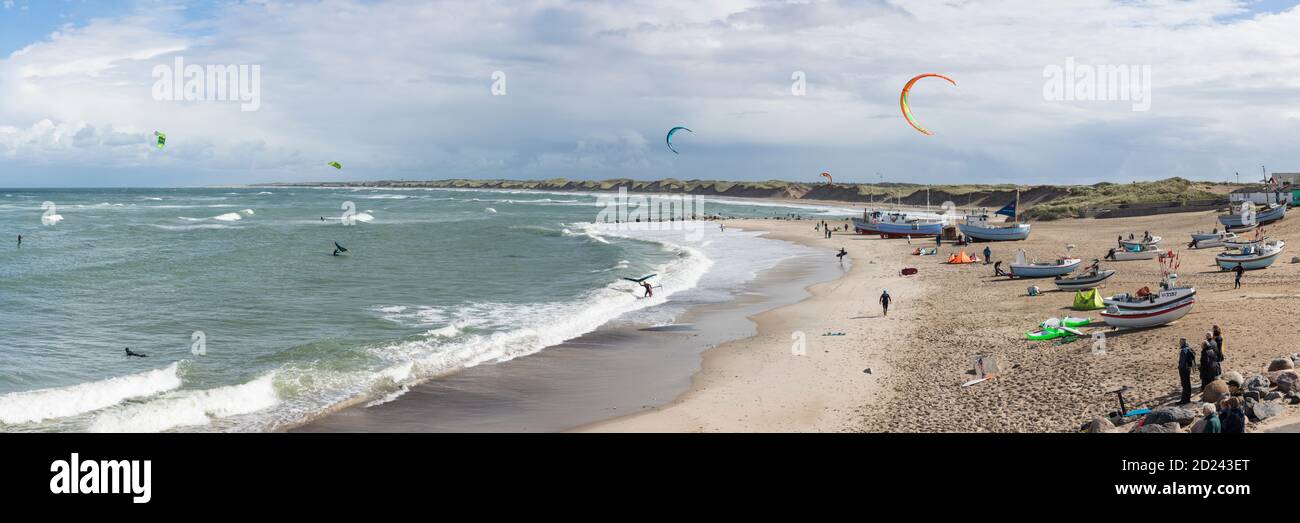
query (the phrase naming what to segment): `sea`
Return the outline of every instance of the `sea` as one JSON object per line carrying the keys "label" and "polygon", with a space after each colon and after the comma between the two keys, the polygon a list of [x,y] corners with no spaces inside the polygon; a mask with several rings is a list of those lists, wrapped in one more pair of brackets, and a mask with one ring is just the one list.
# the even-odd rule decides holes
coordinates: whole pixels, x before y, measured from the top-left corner
{"label": "sea", "polygon": [[[400,397],[414,386],[448,378],[476,366],[505,365],[609,325],[670,326],[693,307],[729,301],[760,273],[790,259],[827,257],[826,252],[701,220],[643,223],[596,223],[611,201],[609,194],[484,190],[240,186],[195,188],[0,189],[0,432],[277,431],[345,409],[378,406]],[[696,217],[843,219],[860,211],[830,206],[694,197]],[[631,281],[652,274],[652,298]]]}

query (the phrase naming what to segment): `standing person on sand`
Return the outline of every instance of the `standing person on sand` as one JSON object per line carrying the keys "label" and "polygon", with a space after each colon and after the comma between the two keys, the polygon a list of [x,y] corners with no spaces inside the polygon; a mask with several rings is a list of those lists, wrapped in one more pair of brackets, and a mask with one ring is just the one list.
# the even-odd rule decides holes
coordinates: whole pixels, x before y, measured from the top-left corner
{"label": "standing person on sand", "polygon": [[1223,339],[1221,330],[1218,325],[1214,325],[1212,328],[1213,339],[1217,348],[1217,353],[1220,362],[1224,361],[1225,357]]}
{"label": "standing person on sand", "polygon": [[880,297],[879,301],[882,306],[883,311],[882,316],[887,316],[889,306],[892,302],[892,298],[885,289]]}
{"label": "standing person on sand", "polygon": [[1186,338],[1181,338],[1180,343],[1178,369],[1181,387],[1182,391],[1179,405],[1190,403],[1191,399],[1191,390],[1190,377],[1191,369],[1195,363],[1195,355],[1187,341]]}
{"label": "standing person on sand", "polygon": [[1221,374],[1220,359],[1211,333],[1207,332],[1205,336],[1205,340],[1202,345],[1200,367],[1201,392],[1204,392],[1206,386],[1218,376]]}
{"label": "standing person on sand", "polygon": [[992,254],[990,247],[986,246],[983,251],[984,259],[984,264],[988,265],[991,261],[990,259]]}
{"label": "standing person on sand", "polygon": [[1232,269],[1235,272],[1234,289],[1237,289],[1241,287],[1241,280],[1244,272],[1244,268],[1240,262]]}

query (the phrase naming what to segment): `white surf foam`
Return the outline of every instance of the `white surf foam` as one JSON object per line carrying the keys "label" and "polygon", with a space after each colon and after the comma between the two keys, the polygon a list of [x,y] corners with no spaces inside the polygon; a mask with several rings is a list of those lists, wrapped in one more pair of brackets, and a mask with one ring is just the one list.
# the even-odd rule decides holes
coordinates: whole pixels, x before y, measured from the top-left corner
{"label": "white surf foam", "polygon": [[63,387],[12,393],[0,396],[0,421],[11,424],[37,422],[45,420],[73,416],[109,407],[128,399],[150,396],[178,388],[182,384],[178,371],[178,362],[166,367],[145,372]]}
{"label": "white surf foam", "polygon": [[176,391],[140,404],[128,405],[101,413],[95,418],[90,427],[92,432],[157,432],[175,428],[208,425],[215,419],[251,413],[274,407],[280,400],[274,386],[274,373],[270,373],[246,383],[203,390]]}

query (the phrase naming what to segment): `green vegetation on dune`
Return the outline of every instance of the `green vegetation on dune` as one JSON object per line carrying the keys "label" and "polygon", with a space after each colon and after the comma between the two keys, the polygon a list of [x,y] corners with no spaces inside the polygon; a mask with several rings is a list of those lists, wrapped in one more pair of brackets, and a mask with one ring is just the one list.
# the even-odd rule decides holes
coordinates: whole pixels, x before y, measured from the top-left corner
{"label": "green vegetation on dune", "polygon": [[1177,177],[1151,182],[1141,182],[1126,184],[1102,183],[1086,186],[1065,186],[1066,194],[1040,202],[1027,209],[1022,216],[1028,219],[1049,220],[1053,219],[1085,216],[1098,209],[1132,204],[1208,202],[1224,200],[1223,194],[1210,191],[1215,184],[1191,181]]}
{"label": "green vegetation on dune", "polygon": [[[1000,207],[1015,198],[1017,186],[1010,184],[984,184],[926,185],[894,182],[870,184],[850,183],[808,183],[777,180],[754,181],[684,180],[670,178],[653,181],[625,179],[593,180],[573,180],[555,178],[546,180],[453,179],[426,181],[385,181],[276,184],[269,185],[305,185],[335,187],[500,189],[597,192],[625,188],[630,192],[700,194],[756,198],[780,198],[863,203],[878,205],[886,202],[914,206],[951,201],[962,207]],[[1188,203],[1209,204],[1226,201],[1226,195],[1237,185],[1206,182],[1194,182],[1179,177],[1155,181],[1124,184],[1107,183],[1061,186],[1019,186],[1023,219],[1044,220],[1090,215],[1101,209],[1130,205],[1165,203]]]}

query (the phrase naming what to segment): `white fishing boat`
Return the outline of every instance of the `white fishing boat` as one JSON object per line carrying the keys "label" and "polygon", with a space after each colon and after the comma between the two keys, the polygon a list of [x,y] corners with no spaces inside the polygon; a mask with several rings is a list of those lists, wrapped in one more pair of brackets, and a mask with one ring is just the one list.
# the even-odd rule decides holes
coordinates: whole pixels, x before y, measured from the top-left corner
{"label": "white fishing boat", "polygon": [[974,240],[987,241],[1003,241],[1026,240],[1030,232],[1031,225],[1018,222],[1019,191],[1017,188],[1016,199],[993,214],[998,215],[1005,215],[1016,221],[1009,223],[1005,222],[995,223],[989,221],[990,216],[985,214],[966,216],[965,223],[957,225],[962,234]]}
{"label": "white fishing boat", "polygon": [[1287,205],[1283,203],[1275,203],[1256,209],[1251,202],[1243,202],[1240,210],[1221,215],[1217,218],[1221,224],[1231,228],[1253,225],[1264,225],[1284,218],[1287,210]]}
{"label": "white fishing boat", "polygon": [[1131,235],[1130,239],[1119,241],[1121,247],[1128,249],[1133,248],[1144,249],[1151,246],[1158,246],[1162,239],[1160,236],[1147,236],[1135,239]]}
{"label": "white fishing boat", "polygon": [[1285,246],[1285,242],[1281,240],[1273,240],[1269,241],[1242,246],[1235,251],[1224,252],[1216,256],[1215,261],[1222,270],[1231,270],[1239,266],[1246,270],[1263,269],[1273,264],[1281,254]]}
{"label": "white fishing boat", "polygon": [[1164,284],[1159,292],[1151,292],[1147,287],[1132,294],[1122,293],[1102,299],[1107,308],[1113,307],[1121,311],[1154,311],[1174,306],[1183,302],[1194,300],[1196,293],[1195,289],[1191,287],[1168,287]]}
{"label": "white fishing boat", "polygon": [[1223,239],[1224,235],[1231,234],[1228,230],[1221,231],[1217,228],[1216,228],[1209,232],[1201,231],[1197,231],[1191,234],[1192,239],[1193,241],[1200,240],[1204,240]]}
{"label": "white fishing boat", "polygon": [[1238,233],[1238,234],[1255,230],[1259,227],[1259,223],[1253,223],[1249,224],[1235,226],[1230,226],[1226,227],[1226,231],[1234,233]]}
{"label": "white fishing boat", "polygon": [[1202,249],[1226,246],[1229,242],[1236,242],[1239,238],[1236,233],[1226,232],[1211,234],[1192,234],[1193,239],[1187,246],[1191,249]]}
{"label": "white fishing boat", "polygon": [[1195,302],[1195,298],[1159,308],[1146,310],[1138,310],[1122,309],[1113,306],[1108,308],[1100,314],[1108,325],[1119,328],[1150,328],[1170,323],[1181,318],[1190,312]]}
{"label": "white fishing boat", "polygon": [[1078,268],[1083,259],[1064,257],[1048,262],[1026,261],[1024,250],[1018,250],[1015,262],[1011,264],[1009,274],[1016,278],[1038,278],[1060,276],[1066,275]]}
{"label": "white fishing boat", "polygon": [[1111,248],[1105,257],[1106,260],[1117,261],[1150,260],[1158,257],[1163,252],[1157,245],[1148,245],[1137,250],[1132,249],[1139,247],[1134,245],[1124,249]]}

